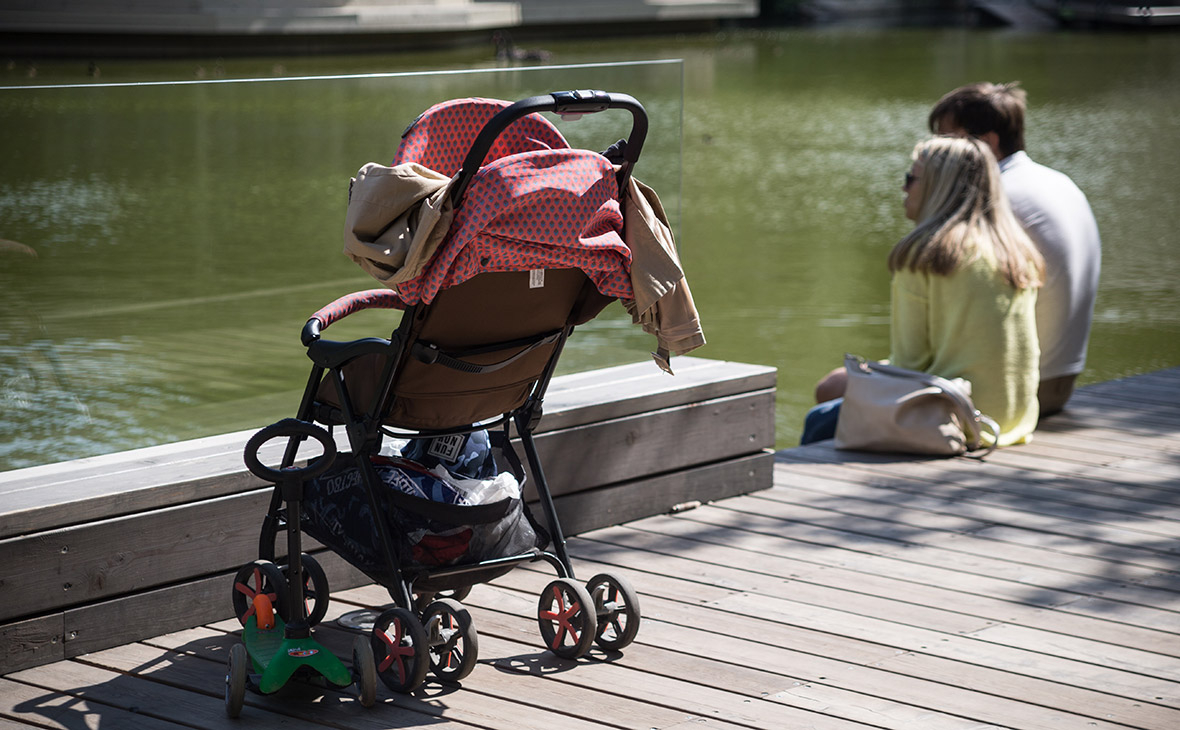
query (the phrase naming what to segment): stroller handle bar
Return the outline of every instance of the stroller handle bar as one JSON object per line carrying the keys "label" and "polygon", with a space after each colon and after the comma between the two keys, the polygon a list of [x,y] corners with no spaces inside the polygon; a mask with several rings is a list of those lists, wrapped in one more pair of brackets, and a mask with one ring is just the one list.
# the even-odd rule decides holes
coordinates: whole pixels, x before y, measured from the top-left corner
{"label": "stroller handle bar", "polygon": [[625,189],[634,164],[638,159],[647,133],[648,123],[645,109],[634,97],[622,93],[586,90],[570,90],[535,96],[518,101],[497,113],[484,125],[466,156],[450,192],[451,204],[457,209],[470,182],[497,138],[512,122],[531,113],[549,111],[569,118],[614,109],[626,109],[632,113],[632,128],[623,152],[623,158],[618,175],[620,196]]}
{"label": "stroller handle bar", "polygon": [[[315,424],[291,418],[287,418],[264,428],[253,435],[247,442],[244,453],[244,461],[248,469],[256,476],[266,481],[278,484],[314,478],[322,474],[332,466],[337,453],[336,444],[329,433]],[[309,437],[319,442],[324,452],[301,468],[293,467],[275,469],[262,463],[259,457],[259,451],[266,442],[279,437],[302,440]]]}
{"label": "stroller handle bar", "polygon": [[406,305],[395,291],[388,289],[371,289],[342,296],[314,313],[307,321],[301,333],[301,340],[304,346],[309,346],[320,338],[321,331],[337,321],[357,311],[374,308],[393,309],[402,309]]}

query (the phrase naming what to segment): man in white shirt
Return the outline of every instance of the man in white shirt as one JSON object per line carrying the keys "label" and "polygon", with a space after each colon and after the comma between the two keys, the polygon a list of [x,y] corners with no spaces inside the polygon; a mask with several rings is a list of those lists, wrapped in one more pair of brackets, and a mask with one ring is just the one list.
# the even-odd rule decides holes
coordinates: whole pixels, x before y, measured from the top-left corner
{"label": "man in white shirt", "polygon": [[1067,175],[1035,162],[1024,152],[1024,116],[1027,96],[1017,83],[997,84],[983,82],[960,87],[943,96],[929,114],[929,127],[935,134],[970,135],[988,143],[1000,164],[1001,178],[1014,212],[1046,260],[1045,282],[1037,296],[1036,317],[1041,353],[1038,398],[1042,417],[1061,411],[1072,394],[1076,378],[1083,370],[1100,270],[1101,244],[1097,224],[1085,195]]}

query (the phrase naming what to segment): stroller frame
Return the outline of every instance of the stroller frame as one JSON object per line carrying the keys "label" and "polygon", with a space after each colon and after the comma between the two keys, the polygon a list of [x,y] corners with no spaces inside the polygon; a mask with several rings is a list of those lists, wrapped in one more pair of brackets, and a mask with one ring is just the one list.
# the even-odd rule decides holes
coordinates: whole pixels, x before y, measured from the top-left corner
{"label": "stroller frame", "polygon": [[[378,677],[394,692],[412,692],[424,681],[428,668],[445,681],[461,680],[474,667],[478,636],[467,611],[459,602],[472,584],[489,580],[525,562],[547,561],[559,576],[542,591],[537,619],[546,647],[561,657],[577,658],[596,642],[607,651],[619,650],[635,639],[640,618],[637,594],[622,577],[602,572],[583,586],[577,582],[533,434],[542,416],[544,397],[565,344],[574,327],[592,319],[615,298],[600,293],[586,274],[576,269],[546,269],[542,274],[548,281],[540,289],[528,281],[535,271],[487,271],[439,292],[432,301],[405,305],[391,289],[368,290],[341,297],[309,318],[300,337],[313,364],[296,416],[261,430],[247,446],[246,460],[252,471],[276,484],[259,538],[259,560],[242,568],[234,590],[254,579],[246,594],[284,595],[290,620],[285,631],[301,635],[325,615],[328,590],[324,573],[313,558],[301,552],[301,502],[304,484],[338,460],[333,436],[315,423],[344,427],[352,459],[359,471],[383,557],[394,578],[386,586],[395,605],[377,616],[370,642]],[[524,473],[510,438],[513,427],[525,453],[545,519],[551,551],[536,547],[519,554],[405,574],[401,552],[383,515],[380,478],[371,460],[385,438],[432,438],[487,430],[524,488]],[[626,109],[632,116],[631,134],[602,153],[617,166],[618,195],[622,198],[648,128],[640,102],[625,94],[573,91],[531,97],[506,107],[485,124],[471,146],[449,192],[456,210],[494,141],[514,120],[539,111],[557,112],[564,118],[611,109]],[[482,378],[507,380],[491,387],[453,423],[431,421],[431,405],[415,408],[415,396],[404,393],[401,384],[423,370],[441,367],[470,384]],[[321,332],[334,322],[365,308],[404,308],[402,319],[390,337],[340,341],[323,340]],[[479,330],[491,329],[493,337],[454,330],[452,313],[486,300],[508,315],[523,302],[527,314],[507,317],[511,324],[484,315]],[[270,470],[258,463],[258,448],[273,438],[288,438],[279,470]],[[320,442],[325,452],[302,469],[296,466],[300,444],[309,438]],[[276,538],[281,530],[287,533],[287,577],[274,568]],[[354,672],[365,700],[363,668]],[[468,396],[459,385],[456,403]],[[523,383],[512,378],[524,370]]]}

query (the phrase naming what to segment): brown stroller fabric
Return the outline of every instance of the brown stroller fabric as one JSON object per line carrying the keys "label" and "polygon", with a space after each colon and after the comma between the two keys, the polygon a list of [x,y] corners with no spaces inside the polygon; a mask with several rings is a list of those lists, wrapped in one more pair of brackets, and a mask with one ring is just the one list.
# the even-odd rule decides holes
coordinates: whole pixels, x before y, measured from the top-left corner
{"label": "brown stroller fabric", "polygon": [[[483,274],[439,293],[430,305],[417,307],[407,333],[408,341],[430,344],[404,351],[390,394],[381,407],[381,422],[395,427],[420,430],[439,430],[495,418],[522,405],[551,358],[559,336],[566,327],[590,320],[613,299],[601,295],[582,272],[572,269],[544,271],[544,285],[539,287],[530,271]],[[343,367],[344,381],[352,404],[372,404],[378,396],[389,357],[366,354]],[[340,402],[331,379],[323,380],[315,398],[321,403],[339,408]],[[489,369],[477,373],[446,361],[440,355]],[[338,413],[327,422],[344,422]]]}

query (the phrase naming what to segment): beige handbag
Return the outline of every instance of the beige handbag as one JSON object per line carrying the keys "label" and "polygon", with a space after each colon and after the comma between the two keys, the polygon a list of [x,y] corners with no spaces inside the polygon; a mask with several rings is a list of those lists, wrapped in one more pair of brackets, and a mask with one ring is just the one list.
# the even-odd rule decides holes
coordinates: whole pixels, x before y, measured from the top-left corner
{"label": "beige handbag", "polygon": [[[983,457],[994,450],[999,434],[998,424],[975,408],[970,396],[970,383],[962,378],[950,380],[931,374],[905,369],[847,354],[845,360],[848,382],[838,419],[834,445],[838,449],[933,455],[958,455],[984,448]],[[983,428],[993,436],[987,444],[982,438]]]}

